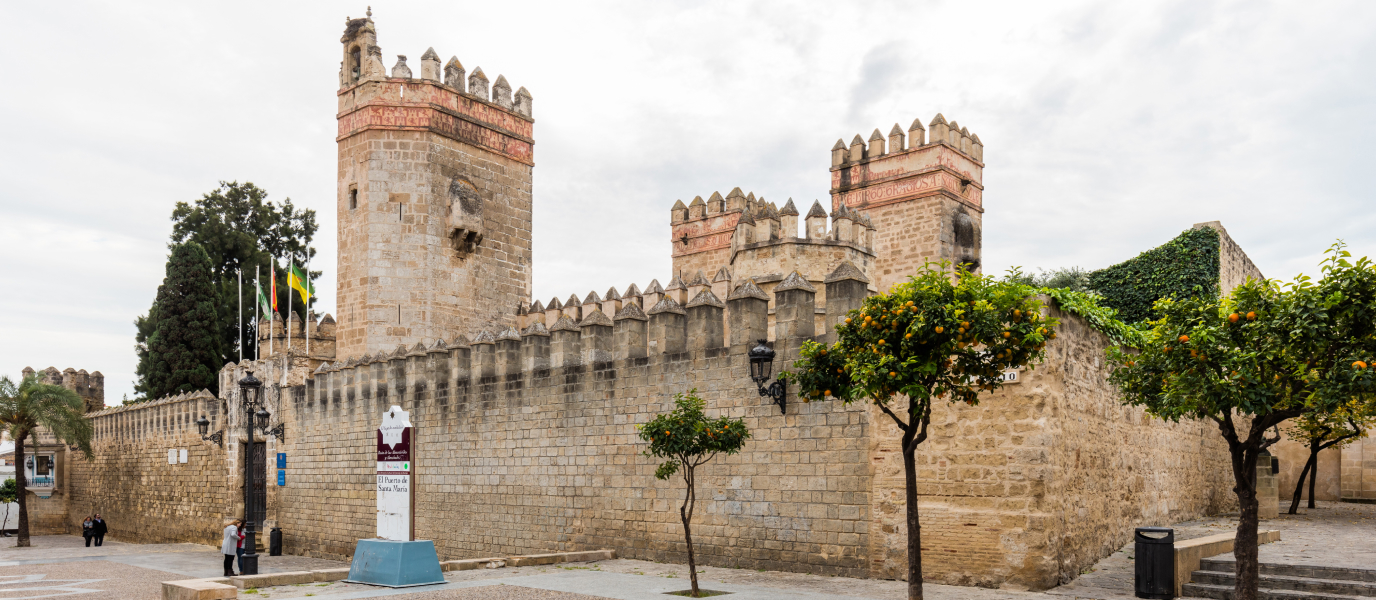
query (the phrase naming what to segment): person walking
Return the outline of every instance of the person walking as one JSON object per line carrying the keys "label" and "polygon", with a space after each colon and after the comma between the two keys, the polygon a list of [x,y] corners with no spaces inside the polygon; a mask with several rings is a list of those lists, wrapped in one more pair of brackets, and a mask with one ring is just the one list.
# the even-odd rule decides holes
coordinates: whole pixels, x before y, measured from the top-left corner
{"label": "person walking", "polygon": [[108,528],[106,523],[98,512],[96,513],[92,522],[92,533],[95,542],[95,546],[99,547],[103,545],[103,539],[107,532]]}
{"label": "person walking", "polygon": [[242,558],[245,552],[244,545],[246,534],[243,520],[238,520],[238,537],[237,552],[236,552],[239,571],[242,575],[243,571],[243,567]]}
{"label": "person walking", "polygon": [[[221,550],[224,556],[223,571],[225,577],[237,576],[233,569],[236,556],[240,556],[242,552],[241,546],[243,535],[240,528],[242,521],[236,519],[225,527]],[[240,565],[240,572],[242,572],[242,565]]]}
{"label": "person walking", "polygon": [[91,515],[85,518],[82,524],[82,535],[85,541],[85,547],[91,547],[93,532],[93,521]]}

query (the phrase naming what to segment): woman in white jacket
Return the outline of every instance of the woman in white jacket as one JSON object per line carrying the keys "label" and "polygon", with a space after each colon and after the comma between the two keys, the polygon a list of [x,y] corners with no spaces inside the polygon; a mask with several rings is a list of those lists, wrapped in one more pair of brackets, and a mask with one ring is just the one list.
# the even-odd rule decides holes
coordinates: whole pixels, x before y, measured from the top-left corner
{"label": "woman in white jacket", "polygon": [[222,544],[222,554],[224,554],[224,576],[228,577],[237,576],[233,571],[234,561],[238,552],[238,546],[244,535],[241,530],[243,521],[236,519],[225,528]]}

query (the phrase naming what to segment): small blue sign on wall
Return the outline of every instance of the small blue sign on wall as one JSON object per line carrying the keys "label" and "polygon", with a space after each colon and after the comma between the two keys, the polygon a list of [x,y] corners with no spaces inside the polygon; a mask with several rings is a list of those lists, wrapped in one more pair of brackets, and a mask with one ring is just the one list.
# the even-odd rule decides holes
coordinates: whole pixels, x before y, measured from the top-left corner
{"label": "small blue sign on wall", "polygon": [[277,486],[285,486],[286,477],[284,469],[279,469],[277,477]]}
{"label": "small blue sign on wall", "polygon": [[286,469],[286,453],[277,453],[277,469]]}

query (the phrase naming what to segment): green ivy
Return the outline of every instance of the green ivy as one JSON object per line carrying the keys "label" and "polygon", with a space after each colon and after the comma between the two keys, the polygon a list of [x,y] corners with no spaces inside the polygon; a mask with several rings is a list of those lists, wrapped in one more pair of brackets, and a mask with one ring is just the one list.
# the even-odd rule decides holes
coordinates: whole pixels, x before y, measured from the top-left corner
{"label": "green ivy", "polygon": [[1094,329],[1106,335],[1116,344],[1139,348],[1145,336],[1142,330],[1119,319],[1117,310],[1100,303],[1100,297],[1092,293],[1081,292],[1063,288],[1044,288],[1038,291],[1052,298],[1059,310],[1082,317]]}
{"label": "green ivy", "polygon": [[1216,230],[1209,228],[1189,229],[1169,242],[1129,260],[1089,274],[1088,287],[1100,296],[1099,304],[1115,310],[1122,322],[1137,323],[1157,318],[1153,305],[1160,298],[1171,298],[1179,300],[1197,297],[1217,298],[1219,291],[1219,265],[1220,239]]}

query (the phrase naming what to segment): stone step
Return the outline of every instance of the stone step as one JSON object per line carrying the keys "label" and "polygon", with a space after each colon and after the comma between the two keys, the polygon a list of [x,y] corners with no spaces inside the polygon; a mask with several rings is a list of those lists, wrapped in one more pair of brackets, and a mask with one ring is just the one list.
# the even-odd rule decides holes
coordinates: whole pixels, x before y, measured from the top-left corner
{"label": "stone step", "polygon": [[[1292,590],[1276,590],[1263,588],[1258,590],[1258,600],[1366,600],[1366,597],[1323,593],[1315,593]],[[1187,583],[1182,586],[1182,596],[1196,598],[1207,598],[1219,600],[1232,600],[1234,589],[1233,585],[1223,585],[1196,583]]]}
{"label": "stone step", "polygon": [[[1349,596],[1376,597],[1376,582],[1352,581],[1264,574],[1259,576],[1259,588],[1274,591],[1297,591],[1311,593]],[[1192,573],[1191,581],[1196,583],[1225,586],[1231,588],[1235,585],[1236,577],[1234,572],[1209,571],[1201,570]]]}
{"label": "stone step", "polygon": [[[1347,581],[1376,582],[1376,569],[1363,569],[1277,564],[1261,563],[1260,572],[1265,575],[1271,575]],[[1219,572],[1235,573],[1236,569],[1234,561],[1218,559],[1202,559],[1200,570]]]}

